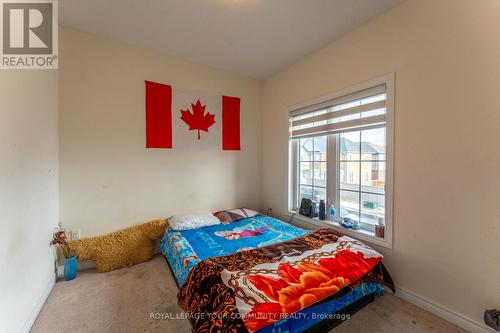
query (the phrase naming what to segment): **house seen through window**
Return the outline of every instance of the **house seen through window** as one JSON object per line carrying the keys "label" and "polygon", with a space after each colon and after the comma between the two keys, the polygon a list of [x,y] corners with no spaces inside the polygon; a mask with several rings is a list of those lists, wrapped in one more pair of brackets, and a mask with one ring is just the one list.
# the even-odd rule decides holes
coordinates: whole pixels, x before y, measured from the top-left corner
{"label": "house seen through window", "polygon": [[[386,81],[382,83],[319,103],[292,112],[290,117],[291,151],[290,209],[297,212],[302,198],[309,198],[316,202],[324,200],[327,205],[334,205],[336,210],[336,218],[325,223],[346,220],[356,224],[366,234],[375,235],[375,226],[392,226],[392,216],[391,187],[386,182],[391,179],[391,157],[392,119],[392,110],[388,111],[388,99],[392,97]],[[378,236],[387,240],[386,235]]]}

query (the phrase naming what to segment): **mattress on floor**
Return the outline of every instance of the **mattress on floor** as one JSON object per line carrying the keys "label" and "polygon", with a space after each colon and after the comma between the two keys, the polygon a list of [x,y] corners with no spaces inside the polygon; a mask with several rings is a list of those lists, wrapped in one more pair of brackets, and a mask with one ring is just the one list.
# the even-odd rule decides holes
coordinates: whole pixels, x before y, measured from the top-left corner
{"label": "mattress on floor", "polygon": [[[222,224],[214,226],[190,230],[177,231],[168,229],[161,242],[161,250],[167,259],[179,286],[182,286],[192,268],[201,260],[211,257],[227,255],[248,249],[260,247],[281,242],[301,236],[311,232],[263,215],[257,216],[245,219],[229,224]],[[343,289],[328,299],[301,310],[292,317],[276,322],[258,330],[258,333],[289,332],[302,332],[353,303],[370,294],[383,295],[384,291],[383,284],[376,282],[367,282],[360,281]]]}

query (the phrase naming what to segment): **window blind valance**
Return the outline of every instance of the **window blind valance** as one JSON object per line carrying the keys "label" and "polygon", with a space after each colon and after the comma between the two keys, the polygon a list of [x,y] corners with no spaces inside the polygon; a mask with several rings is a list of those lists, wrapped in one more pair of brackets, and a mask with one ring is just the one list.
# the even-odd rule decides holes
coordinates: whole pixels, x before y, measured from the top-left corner
{"label": "window blind valance", "polygon": [[302,137],[332,134],[356,130],[361,130],[379,127],[385,125],[386,105],[386,85],[382,84],[364,90],[294,110],[290,114],[290,136],[292,139]]}

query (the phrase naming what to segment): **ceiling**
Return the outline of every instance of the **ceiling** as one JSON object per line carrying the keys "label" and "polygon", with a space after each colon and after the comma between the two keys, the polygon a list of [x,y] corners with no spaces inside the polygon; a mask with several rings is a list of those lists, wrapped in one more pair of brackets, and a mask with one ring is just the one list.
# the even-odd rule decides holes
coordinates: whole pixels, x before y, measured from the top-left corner
{"label": "ceiling", "polygon": [[60,0],[59,17],[61,24],[85,31],[123,41],[135,45],[159,50],[175,57],[263,80],[300,58],[325,45],[404,0]]}

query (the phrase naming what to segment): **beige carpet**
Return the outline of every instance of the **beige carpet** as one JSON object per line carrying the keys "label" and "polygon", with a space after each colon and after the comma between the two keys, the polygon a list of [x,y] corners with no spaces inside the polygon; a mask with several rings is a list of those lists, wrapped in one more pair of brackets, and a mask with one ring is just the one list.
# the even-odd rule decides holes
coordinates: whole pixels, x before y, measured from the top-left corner
{"label": "beige carpet", "polygon": [[[172,332],[179,333],[190,332],[189,322],[181,318],[151,319],[151,313],[166,314],[181,317],[182,311],[176,304],[177,289],[165,261],[162,256],[159,255],[149,262],[107,273],[98,273],[93,270],[82,271],[75,280],[58,282],[48,299],[34,325],[31,332],[35,333],[80,332]],[[393,332],[397,333],[414,332],[464,332],[464,331],[431,314],[393,296],[380,297],[335,329],[334,333],[359,332]]]}

